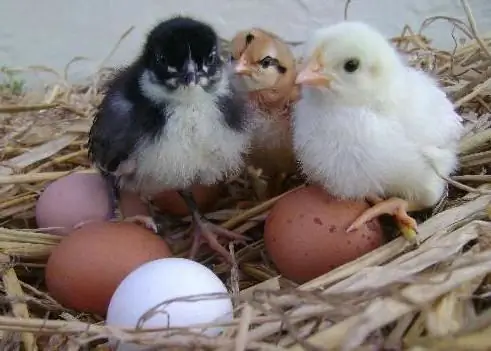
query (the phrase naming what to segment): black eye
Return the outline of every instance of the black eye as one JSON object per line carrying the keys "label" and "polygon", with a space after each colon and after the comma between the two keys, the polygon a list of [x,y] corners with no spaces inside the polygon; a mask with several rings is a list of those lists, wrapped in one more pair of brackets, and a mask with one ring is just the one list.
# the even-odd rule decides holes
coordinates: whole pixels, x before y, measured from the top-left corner
{"label": "black eye", "polygon": [[161,74],[169,74],[168,69],[169,69],[167,60],[166,60],[165,56],[161,55],[162,54],[157,54],[150,63],[150,67],[156,72],[158,72]]}
{"label": "black eye", "polygon": [[246,43],[246,46],[250,44],[252,41],[253,39],[254,41],[254,37],[253,35],[249,33],[249,35],[248,33],[245,39]]}
{"label": "black eye", "polygon": [[166,59],[164,55],[160,53],[157,53],[155,57],[155,62],[160,65],[164,64],[166,63]]}
{"label": "black eye", "polygon": [[351,73],[355,72],[359,67],[360,65],[360,61],[357,59],[350,59],[345,62],[343,67],[346,72]]}
{"label": "black eye", "polygon": [[209,54],[208,59],[208,63],[211,64],[217,64],[219,60],[219,57],[216,51],[213,51]]}
{"label": "black eye", "polygon": [[261,67],[265,69],[275,64],[276,60],[269,56],[267,56],[260,60],[259,63],[261,66]]}

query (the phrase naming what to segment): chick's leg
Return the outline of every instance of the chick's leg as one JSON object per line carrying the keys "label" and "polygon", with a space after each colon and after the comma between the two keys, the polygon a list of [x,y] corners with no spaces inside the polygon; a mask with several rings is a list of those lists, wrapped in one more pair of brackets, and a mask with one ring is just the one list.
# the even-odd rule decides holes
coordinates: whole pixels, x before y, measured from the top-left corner
{"label": "chick's leg", "polygon": [[416,206],[412,206],[407,201],[400,198],[394,197],[385,200],[377,196],[372,195],[367,197],[367,200],[373,203],[374,205],[362,213],[351,225],[347,230],[349,232],[357,229],[365,223],[381,215],[386,214],[394,216],[398,227],[404,237],[410,242],[417,242],[417,222],[406,212],[413,210],[420,209]]}
{"label": "chick's leg", "polygon": [[252,188],[254,193],[256,197],[259,201],[263,201],[267,199],[268,185],[269,185],[265,180],[261,179],[262,170],[261,169],[257,170],[254,168],[249,166],[246,170],[247,170],[248,175],[250,176]]}
{"label": "chick's leg", "polygon": [[283,172],[279,172],[273,175],[272,175],[269,181],[267,191],[268,189],[268,198],[271,198],[280,195],[282,192],[284,183],[287,178],[288,174]]}
{"label": "chick's leg", "polygon": [[[149,199],[140,197],[137,193],[128,191],[122,190],[118,184],[118,178],[133,173],[136,167],[136,163],[133,159],[122,163],[116,173],[108,173],[104,174],[109,190],[109,194],[112,204],[112,212],[111,217],[116,219],[116,209],[119,208],[124,221],[139,224],[156,233],[159,233],[158,227],[153,217],[153,213],[149,204]],[[135,204],[137,204],[141,202],[137,209]]]}
{"label": "chick's leg", "polygon": [[204,241],[208,242],[209,247],[221,255],[230,263],[232,259],[228,251],[218,242],[217,237],[219,235],[226,237],[231,240],[246,241],[248,238],[229,230],[209,222],[200,212],[192,194],[189,190],[181,190],[179,193],[190,210],[193,221],[192,236],[193,234],[192,245],[189,254],[189,259],[194,259],[198,251],[200,244]]}

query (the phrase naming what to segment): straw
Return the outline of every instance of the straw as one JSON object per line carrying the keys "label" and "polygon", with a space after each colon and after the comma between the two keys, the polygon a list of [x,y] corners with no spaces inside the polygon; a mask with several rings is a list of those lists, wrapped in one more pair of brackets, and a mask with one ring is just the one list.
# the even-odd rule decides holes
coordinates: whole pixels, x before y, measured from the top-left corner
{"label": "straw", "polygon": [[[252,183],[248,173],[229,179],[222,185],[223,195],[206,216],[225,227],[245,233],[253,239],[246,245],[229,245],[234,263],[231,268],[217,260],[215,255],[204,249],[197,260],[211,267],[229,286],[236,314],[231,322],[206,324],[197,327],[220,326],[225,330],[221,336],[212,338],[191,332],[191,328],[171,328],[134,330],[103,325],[99,316],[73,311],[53,299],[47,291],[43,278],[45,263],[62,237],[44,233],[35,226],[34,209],[38,198],[47,184],[74,172],[95,173],[87,157],[86,141],[94,113],[104,93],[103,84],[115,69],[103,66],[133,29],[128,29],[111,49],[86,84],[72,84],[67,79],[69,68],[86,58],[77,57],[70,61],[62,73],[40,66],[3,68],[7,83],[0,91],[0,218],[0,249],[2,269],[0,331],[0,348],[33,350],[104,350],[107,339],[178,350],[198,348],[220,350],[362,350],[385,349],[430,350],[483,350],[491,348],[490,272],[491,268],[491,172],[491,53],[491,38],[481,34],[467,2],[462,0],[462,19],[439,16],[427,18],[418,29],[401,24],[401,34],[391,40],[411,64],[436,76],[464,121],[466,133],[459,144],[459,172],[448,179],[449,194],[419,227],[420,247],[414,248],[401,237],[300,286],[281,276],[269,258],[262,240],[262,225],[270,210],[281,197],[303,185],[299,179],[291,179],[282,195],[262,202],[256,200]],[[186,255],[190,242],[182,233],[189,227],[190,217],[170,218],[166,226],[171,247],[176,256]],[[451,22],[455,47],[450,51],[433,46],[431,39],[424,35],[426,29],[438,21]],[[18,75],[27,71],[54,75],[57,80],[41,91],[19,92]],[[349,18],[349,0],[346,6],[345,17]],[[454,39],[458,33],[466,40]],[[223,38],[225,52],[229,42]]]}

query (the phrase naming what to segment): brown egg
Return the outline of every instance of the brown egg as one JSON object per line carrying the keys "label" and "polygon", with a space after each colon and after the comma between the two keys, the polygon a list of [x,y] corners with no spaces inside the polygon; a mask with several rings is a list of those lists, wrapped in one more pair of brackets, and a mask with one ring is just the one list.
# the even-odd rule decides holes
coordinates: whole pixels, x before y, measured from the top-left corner
{"label": "brown egg", "polygon": [[127,191],[121,191],[120,194],[119,207],[123,218],[136,216],[139,215],[145,216],[149,216],[150,214],[149,206],[142,200],[138,194],[133,192]]}
{"label": "brown egg", "polygon": [[171,252],[165,241],[150,231],[137,224],[125,222],[98,222],[85,225],[63,239],[59,245],[53,250],[48,260],[45,272],[45,277],[48,290],[55,299],[65,306],[79,311],[96,313],[104,316],[113,293],[121,281],[132,271],[144,263],[154,260],[171,256]]}
{"label": "brown egg", "polygon": [[[161,211],[175,216],[185,216],[190,214],[188,209],[184,201],[176,190],[168,190],[159,194],[152,199],[153,204]],[[219,194],[219,189],[218,185],[209,186],[199,185],[193,185],[191,189],[198,206],[201,211],[205,212],[209,210],[214,203],[218,200]]]}
{"label": "brown egg", "polygon": [[285,196],[277,202],[266,219],[264,238],[266,248],[272,260],[282,275],[298,283],[303,283],[324,274],[337,267],[355,259],[382,245],[384,240],[382,230],[378,219],[368,222],[358,230],[349,233],[345,231],[359,215],[370,206],[366,202],[341,200],[334,198],[319,187],[309,186],[295,191]]}

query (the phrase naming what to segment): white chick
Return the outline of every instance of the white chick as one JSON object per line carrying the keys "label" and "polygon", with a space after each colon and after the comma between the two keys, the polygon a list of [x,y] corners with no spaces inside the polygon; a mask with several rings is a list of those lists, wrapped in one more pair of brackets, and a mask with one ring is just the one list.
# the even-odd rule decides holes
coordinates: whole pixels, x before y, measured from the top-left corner
{"label": "white chick", "polygon": [[366,199],[375,204],[354,221],[347,231],[355,230],[368,221],[382,214],[393,215],[404,236],[411,241],[416,239],[417,223],[407,212],[420,210],[434,206],[445,192],[446,183],[438,174],[447,176],[455,170],[458,164],[457,145],[463,130],[461,117],[455,113],[452,104],[434,80],[425,73],[408,66],[384,37],[369,25],[357,22],[342,22],[337,24],[317,30],[307,42],[304,57],[305,65],[299,73],[295,82],[301,86],[302,99],[296,105],[293,119],[294,149],[305,173],[313,182],[319,183],[335,196],[352,199]]}

